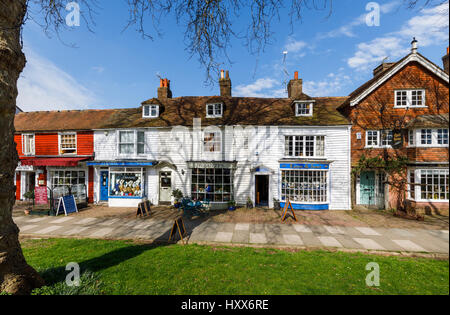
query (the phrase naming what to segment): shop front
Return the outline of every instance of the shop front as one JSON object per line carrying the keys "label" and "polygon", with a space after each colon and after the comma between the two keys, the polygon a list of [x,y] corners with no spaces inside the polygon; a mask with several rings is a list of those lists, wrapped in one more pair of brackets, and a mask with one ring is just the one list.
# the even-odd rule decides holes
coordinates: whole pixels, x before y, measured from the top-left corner
{"label": "shop front", "polygon": [[97,176],[96,185],[96,198],[97,202],[108,202],[108,207],[137,207],[137,205],[148,197],[147,192],[147,181],[146,179],[147,169],[156,165],[156,162],[118,161],[92,161],[87,165],[95,167]]}
{"label": "shop front", "polygon": [[194,200],[210,202],[212,210],[227,209],[229,201],[234,201],[234,193],[233,180],[236,163],[230,162],[188,162],[188,166],[191,174],[191,198]]}
{"label": "shop front", "polygon": [[329,171],[330,167],[329,163],[301,162],[303,163],[284,163],[280,164],[280,176],[281,180],[280,187],[280,195],[281,197],[280,206],[284,207],[287,200],[290,201],[294,209],[299,210],[328,210],[330,201],[330,180]]}

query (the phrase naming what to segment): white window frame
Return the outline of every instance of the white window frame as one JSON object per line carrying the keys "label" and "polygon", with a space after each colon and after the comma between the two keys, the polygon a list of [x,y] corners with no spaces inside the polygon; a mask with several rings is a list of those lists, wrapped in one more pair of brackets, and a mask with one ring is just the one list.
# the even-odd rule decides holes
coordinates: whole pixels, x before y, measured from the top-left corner
{"label": "white window frame", "polygon": [[410,147],[414,147],[416,144],[416,130],[414,129],[409,129],[408,132],[408,146]]}
{"label": "white window frame", "polygon": [[[422,128],[418,129],[414,129],[409,131],[410,133],[408,137],[411,138],[411,132],[413,135],[415,143],[412,145],[410,142],[409,145],[411,147],[447,147],[450,145],[447,143],[439,144],[438,141],[439,130],[447,130],[449,129],[447,128]],[[422,141],[422,130],[431,130],[431,143],[427,143],[423,144]],[[448,135],[448,130],[447,132]]]}
{"label": "white window frame", "polygon": [[[440,176],[445,176],[446,171],[448,175],[448,169],[440,168],[433,169],[419,168],[416,169],[408,169],[408,182],[409,190],[413,189],[411,186],[411,181],[410,177],[412,172],[414,172],[414,188],[415,199],[411,198],[410,190],[408,193],[408,197],[410,200],[414,200],[418,202],[434,202],[432,203],[444,202],[449,203],[448,194],[447,192],[447,199],[422,199],[422,185],[421,178],[422,172],[441,172]],[[447,188],[449,184],[448,179],[444,181],[444,191],[446,186]],[[435,192],[434,189],[431,193],[433,195],[437,193],[440,194],[440,192]],[[433,183],[432,185],[433,189],[434,187]]]}
{"label": "white window frame", "polygon": [[[203,150],[201,150],[205,153],[221,153],[222,151],[222,132],[219,130],[210,130],[212,131],[205,130],[202,135],[202,142]],[[206,149],[211,148],[211,146],[206,142],[211,142],[213,145],[213,149],[217,146],[214,144],[218,142],[219,150],[217,151],[218,150],[211,151]],[[214,136],[212,140],[206,141],[205,136],[206,138],[206,134],[214,134]]]}
{"label": "white window frame", "polygon": [[[25,155],[30,156],[35,155],[35,134],[33,133],[25,133],[27,134],[22,134],[22,151],[23,155]],[[32,148],[31,149],[28,153],[28,151],[26,151],[25,139],[30,136],[33,136]]]}
{"label": "white window frame", "polygon": [[[75,132],[66,132],[62,133],[59,133],[58,136],[58,141],[59,155],[77,155],[77,133]],[[64,135],[75,135],[75,144],[74,148],[70,148],[73,150],[75,150],[75,152],[73,153],[63,153],[62,150],[62,136],[66,136]],[[67,148],[66,148],[64,149],[67,150],[71,150]]]}
{"label": "white window frame", "polygon": [[[313,116],[314,106],[314,102],[310,101],[296,101],[295,104],[295,113],[296,117],[309,117]],[[305,114],[306,113],[300,113],[300,105],[306,105],[306,108],[301,108],[302,112],[304,110],[308,110],[309,112]]]}
{"label": "white window frame", "polygon": [[[366,130],[366,134],[365,145],[366,148],[392,148],[392,138],[393,134],[392,134],[391,139],[391,144],[383,144],[382,134],[386,133],[393,133],[393,130],[385,129],[387,130]],[[376,145],[372,144],[369,145],[369,134],[370,132],[375,133],[376,131],[376,139],[377,143]]]}
{"label": "white window frame", "polygon": [[[426,102],[426,90],[424,89],[402,89],[400,90],[395,90],[394,93],[394,108],[423,108],[427,107]],[[418,91],[422,92],[422,105],[412,105],[412,96],[413,92],[418,92]],[[404,93],[402,92],[406,92],[406,105],[402,105],[398,104],[397,93]]]}
{"label": "white window frame", "polygon": [[[209,118],[221,118],[223,115],[223,103],[209,103],[207,104],[206,105],[206,117]],[[209,115],[209,108],[212,107],[213,112],[212,116],[210,113]],[[220,106],[218,109],[217,106]]]}
{"label": "white window frame", "polygon": [[[284,154],[285,158],[295,158],[304,159],[319,158],[323,159],[326,158],[326,138],[328,138],[324,135],[285,135],[284,138]],[[307,156],[306,153],[306,144],[307,140],[306,137],[313,137],[313,155],[311,156]],[[323,155],[317,155],[317,145],[318,143],[317,138],[322,136],[323,140]],[[293,137],[292,141],[293,141],[292,155],[289,155],[289,153],[286,147],[287,137]],[[302,154],[304,155],[298,156],[294,153],[298,150],[296,150],[296,146],[299,142],[303,142],[303,147]],[[303,140],[297,139],[303,136]]]}
{"label": "white window frame", "polygon": [[[151,104],[153,105],[143,105],[143,113],[142,111],[143,118],[158,118],[159,116],[159,105],[155,105]],[[148,109],[148,115],[145,114],[146,110],[147,107]],[[154,113],[152,116],[152,112]]]}
{"label": "white window frame", "polygon": [[[145,155],[146,138],[146,134],[145,130],[118,130],[117,133],[117,155],[120,156],[140,156]],[[133,132],[134,136],[133,137],[133,143],[123,143],[126,144],[133,144],[133,153],[121,153],[120,150],[120,144],[121,146],[120,137],[120,133],[123,132]],[[138,133],[141,132],[144,134],[144,141],[143,143],[138,143]],[[144,145],[144,149],[142,153],[138,153],[138,146],[139,144],[143,144]]]}

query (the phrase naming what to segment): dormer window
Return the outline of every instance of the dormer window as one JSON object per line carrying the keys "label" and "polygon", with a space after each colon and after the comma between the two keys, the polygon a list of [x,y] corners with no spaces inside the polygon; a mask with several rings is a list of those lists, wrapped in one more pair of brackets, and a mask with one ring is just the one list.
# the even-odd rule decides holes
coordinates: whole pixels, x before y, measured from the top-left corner
{"label": "dormer window", "polygon": [[209,118],[219,118],[223,116],[223,104],[221,103],[215,103],[213,104],[207,104],[206,107],[206,117]]}
{"label": "dormer window", "polygon": [[144,105],[143,108],[143,118],[157,118],[159,115],[159,106],[157,105]]}
{"label": "dormer window", "polygon": [[296,102],[295,105],[295,113],[297,117],[302,116],[312,116],[313,114],[313,102],[307,101],[309,102]]}

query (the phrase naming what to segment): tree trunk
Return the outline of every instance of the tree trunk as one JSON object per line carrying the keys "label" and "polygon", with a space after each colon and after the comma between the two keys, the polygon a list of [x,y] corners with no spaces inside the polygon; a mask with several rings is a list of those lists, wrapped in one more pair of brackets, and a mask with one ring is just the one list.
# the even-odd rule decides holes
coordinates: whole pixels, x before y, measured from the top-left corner
{"label": "tree trunk", "polygon": [[14,181],[15,170],[18,160],[14,139],[14,121],[17,93],[17,80],[25,65],[25,57],[22,51],[21,42],[21,28],[27,8],[25,0],[0,0],[0,132],[0,292],[5,292],[13,294],[29,294],[32,289],[43,285],[43,280],[35,270],[26,263],[18,238],[19,230],[12,219],[12,208],[15,200]]}

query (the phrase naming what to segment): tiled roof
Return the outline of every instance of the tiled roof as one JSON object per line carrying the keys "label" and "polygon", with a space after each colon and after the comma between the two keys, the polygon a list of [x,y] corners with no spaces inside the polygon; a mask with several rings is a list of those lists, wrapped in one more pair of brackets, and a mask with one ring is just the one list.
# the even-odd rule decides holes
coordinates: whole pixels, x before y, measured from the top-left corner
{"label": "tiled roof", "polygon": [[[334,97],[312,98],[315,102],[312,117],[295,117],[293,101],[286,98],[268,98],[203,96],[201,97],[182,97],[164,100],[153,99],[143,102],[143,104],[160,104],[160,116],[156,118],[142,118],[142,107],[136,108],[100,110],[37,112],[26,112],[16,115],[15,126],[17,132],[34,131],[48,131],[132,128],[184,126],[193,126],[193,118],[202,118],[202,126],[209,125],[293,125],[316,126],[339,125],[347,125],[351,123],[335,109],[348,98],[344,97]],[[223,118],[206,118],[206,104],[220,102],[224,104],[224,113]]]}
{"label": "tiled roof", "polygon": [[423,115],[415,117],[415,118],[408,123],[407,128],[432,128],[447,127],[448,129],[449,121],[449,115],[447,112],[446,114],[434,115]]}

